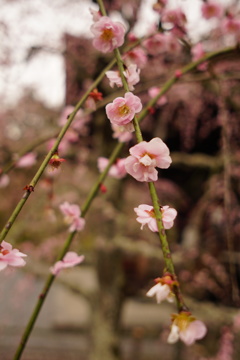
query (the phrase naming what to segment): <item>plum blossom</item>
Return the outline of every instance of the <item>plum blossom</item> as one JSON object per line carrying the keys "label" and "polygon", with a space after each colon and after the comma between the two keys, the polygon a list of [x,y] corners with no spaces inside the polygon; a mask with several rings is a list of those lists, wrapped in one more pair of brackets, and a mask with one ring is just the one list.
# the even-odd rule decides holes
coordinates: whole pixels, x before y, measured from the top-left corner
{"label": "plum blossom", "polygon": [[93,46],[98,50],[104,53],[111,52],[116,48],[121,46],[124,42],[125,28],[120,22],[113,22],[110,18],[106,16],[102,16],[99,20],[94,23],[90,28],[94,36],[93,42]]}
{"label": "plum blossom", "polygon": [[222,23],[222,27],[223,33],[227,34],[240,35],[240,19],[238,19],[234,18],[231,14],[227,14],[229,15],[224,19]]}
{"label": "plum blossom", "polygon": [[[148,95],[152,98],[153,98],[158,95],[161,89],[157,87],[150,87],[148,91]],[[166,96],[164,95],[163,95],[158,99],[156,104],[159,106],[162,106],[166,104],[167,102],[168,101]]]}
{"label": "plum blossom", "polygon": [[[195,61],[199,60],[202,57],[206,54],[204,50],[203,51],[203,46],[201,42],[199,43],[198,43],[191,48],[191,52],[193,57],[192,60]],[[198,65],[198,69],[203,71],[207,69],[207,62],[201,63],[203,64]]]}
{"label": "plum blossom", "polygon": [[180,43],[178,39],[174,34],[175,33],[170,32],[170,33],[166,35],[166,49],[167,51],[176,55],[176,54],[180,53],[181,49],[182,48]]}
{"label": "plum blossom", "polygon": [[20,267],[24,266],[27,263],[21,258],[27,256],[26,254],[22,253],[17,249],[13,249],[11,244],[4,241],[4,240],[1,242],[0,249],[0,270],[2,270],[6,268],[9,264],[9,266]]}
{"label": "plum blossom", "polygon": [[174,298],[174,293],[173,295],[172,289],[173,285],[177,285],[179,283],[175,280],[173,280],[171,275],[166,274],[166,275],[161,278],[156,278],[155,281],[156,285],[155,285],[145,294],[149,297],[157,296],[156,297],[156,299],[158,304],[165,300],[170,301],[168,302],[173,302]]}
{"label": "plum blossom", "polygon": [[132,121],[136,113],[140,112],[142,109],[142,104],[140,98],[134,95],[130,92],[126,92],[123,99],[123,97],[118,97],[111,103],[106,106],[106,113],[111,123],[121,126],[126,125]]}
{"label": "plum blossom", "polygon": [[122,56],[123,59],[125,64],[128,66],[132,64],[138,65],[136,66],[141,69],[143,69],[147,62],[147,56],[145,52],[142,48],[138,47],[135,48],[130,51],[129,51]]}
{"label": "plum blossom", "polygon": [[134,85],[136,85],[140,80],[140,69],[137,69],[137,65],[135,64],[130,64],[124,72],[124,74],[127,80],[130,91],[133,91],[134,89]]}
{"label": "plum blossom", "polygon": [[157,33],[152,36],[144,41],[143,44],[147,51],[150,55],[157,55],[165,52],[167,48],[166,43],[166,37],[164,34],[160,33]]}
{"label": "plum blossom", "polygon": [[125,166],[128,173],[133,176],[137,180],[142,182],[144,181],[149,182],[153,181],[157,181],[158,177],[158,173],[156,167],[164,169],[168,168],[172,162],[167,145],[159,138],[153,138],[150,142],[143,141],[136,145],[130,148],[130,156],[126,158],[125,162]]}
{"label": "plum blossom", "polygon": [[51,166],[52,170],[58,169],[61,165],[63,161],[64,163],[66,160],[62,158],[59,157],[58,152],[54,153],[49,161],[49,165]]}
{"label": "plum blossom", "polygon": [[213,1],[209,0],[211,1],[205,2],[203,3],[201,8],[203,17],[206,19],[209,19],[215,17],[219,18],[223,15],[224,11],[223,6],[216,2],[217,1]]}
{"label": "plum blossom", "polygon": [[173,300],[172,296],[169,294],[171,294],[171,290],[169,286],[165,284],[163,285],[160,283],[158,283],[152,287],[147,293],[146,295],[149,297],[157,296],[156,297],[156,299],[158,304],[162,302],[163,300],[167,300],[170,302],[174,301]]}
{"label": "plum blossom", "polygon": [[109,79],[110,87],[112,87],[113,88],[115,84],[118,87],[122,87],[123,85],[121,77],[119,71],[108,71],[105,73],[108,79]]}
{"label": "plum blossom", "polygon": [[21,157],[16,163],[16,167],[21,168],[25,168],[30,167],[36,163],[36,154],[32,152],[30,152]]}
{"label": "plum blossom", "polygon": [[172,27],[171,31],[175,36],[180,37],[184,36],[186,34],[186,30],[185,25],[187,21],[187,19],[185,15],[181,9],[179,8],[175,9],[164,9],[161,20],[164,23],[168,23],[172,24],[173,27]]}
{"label": "plum blossom", "polygon": [[[142,204],[137,207],[138,208],[134,208],[134,210],[138,216],[136,220],[141,224],[141,229],[147,224],[150,230],[154,232],[158,232],[158,228],[154,210],[153,206],[148,205],[144,204]],[[160,209],[162,213],[162,217],[163,225],[165,229],[169,229],[173,226],[174,220],[175,219],[177,215],[177,211],[173,208],[169,208],[169,206],[164,206],[160,208]]]}
{"label": "plum blossom", "polygon": [[[117,159],[115,164],[112,165],[109,170],[108,175],[114,178],[119,179],[120,179],[126,176],[126,170],[124,165],[125,159]],[[100,172],[103,172],[108,165],[109,161],[107,158],[101,157],[99,158],[98,159],[98,167]]]}
{"label": "plum blossom", "polygon": [[205,325],[202,321],[198,320],[197,320],[188,312],[180,312],[182,313],[172,315],[172,320],[171,331],[168,338],[168,343],[172,344],[178,341],[179,339],[183,341],[186,345],[191,345],[197,340],[201,339],[206,335],[207,329]]}
{"label": "plum blossom", "polygon": [[[124,72],[124,75],[126,78],[130,91],[133,91],[134,89],[134,85],[135,85],[139,82],[140,78],[139,73],[140,75],[140,69],[137,69],[137,65],[135,64],[130,64]],[[119,71],[107,71],[106,74],[110,82],[110,86],[113,87],[114,87],[115,84],[118,87],[122,87],[123,85],[121,77]]]}
{"label": "plum blossom", "polygon": [[[126,130],[124,126],[120,126],[113,124],[111,124],[111,125],[113,132],[113,138],[119,139],[117,140],[120,142],[127,142],[131,140],[133,136],[131,132],[127,131]],[[134,131],[134,128],[133,129]]]}
{"label": "plum blossom", "polygon": [[97,11],[91,8],[89,10],[92,16],[93,21],[95,22],[99,20],[100,20],[100,19],[102,16],[100,12],[101,11]]}
{"label": "plum blossom", "polygon": [[97,107],[96,106],[97,102],[101,101],[103,98],[103,94],[100,92],[99,92],[97,88],[93,89],[89,94],[89,95],[86,100],[85,105],[86,108],[95,111]]}
{"label": "plum blossom", "polygon": [[83,262],[85,257],[82,255],[79,256],[77,253],[73,252],[67,252],[62,260],[56,262],[53,267],[50,268],[51,273],[56,276],[57,275],[58,275],[61,270],[67,268],[73,267]]}
{"label": "plum blossom", "polygon": [[65,202],[59,206],[60,209],[63,214],[64,216],[65,214],[64,221],[65,223],[69,225],[70,225],[69,230],[69,232],[79,231],[83,230],[83,229],[85,225],[85,219],[81,217],[80,218],[81,212],[81,211],[78,205],[72,204],[67,203],[69,202]]}

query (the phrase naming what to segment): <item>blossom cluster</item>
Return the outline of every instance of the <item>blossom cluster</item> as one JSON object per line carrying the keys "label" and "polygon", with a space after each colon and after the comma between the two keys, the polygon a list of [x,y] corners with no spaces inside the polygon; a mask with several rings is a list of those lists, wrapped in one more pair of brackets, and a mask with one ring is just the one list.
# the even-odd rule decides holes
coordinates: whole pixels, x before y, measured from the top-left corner
{"label": "blossom cluster", "polygon": [[[140,81],[140,68],[146,64],[146,58],[144,53],[140,48],[127,53],[123,58],[126,70],[110,71],[105,72],[111,86],[123,87],[123,75],[126,80],[125,93],[124,97],[117,97],[110,103],[106,105],[106,115],[115,131],[119,134],[114,137],[120,138],[120,128],[123,133],[130,133],[136,130],[137,115],[142,109],[142,103],[140,98],[132,93],[134,86]],[[158,169],[167,169],[172,162],[169,149],[162,139],[156,137],[148,141],[140,141],[129,149],[130,155],[124,159],[119,159],[109,169],[109,175],[118,179],[124,177],[127,173],[140,182],[154,182],[158,180]],[[180,10],[166,9],[167,0],[159,0],[155,9],[161,14],[161,22],[171,24],[170,34],[157,33],[145,40],[143,44],[148,53],[154,56],[170,49],[176,52],[180,46],[175,37],[183,37],[186,33],[186,15]],[[123,27],[109,18],[98,13],[92,12],[94,23],[91,28],[94,37],[93,44],[97,49],[105,53],[110,51],[122,45],[124,33]],[[203,337],[206,332],[206,325],[192,317],[190,313],[183,311],[172,316],[172,324],[168,342],[173,343],[180,339],[188,345]],[[141,225],[141,230],[145,224],[152,232],[159,232],[159,223],[162,222],[163,229],[171,229],[178,212],[167,205],[159,207],[161,217],[158,221],[153,205],[142,204],[134,208],[137,215],[137,220]],[[157,304],[166,299],[172,303],[174,296],[174,288],[179,286],[172,274],[166,274],[162,277],[155,280],[156,284],[147,292],[147,297],[156,296]],[[98,162],[98,167],[101,172],[105,170],[109,163],[107,158],[99,157]],[[203,55],[203,49],[199,47],[192,52],[196,60]],[[160,96],[160,88],[152,88],[149,92],[150,97]],[[159,98],[156,106],[162,106],[168,101],[165,97]],[[130,34],[128,40],[135,40],[134,36]],[[176,73],[176,77],[182,76],[180,72]]]}

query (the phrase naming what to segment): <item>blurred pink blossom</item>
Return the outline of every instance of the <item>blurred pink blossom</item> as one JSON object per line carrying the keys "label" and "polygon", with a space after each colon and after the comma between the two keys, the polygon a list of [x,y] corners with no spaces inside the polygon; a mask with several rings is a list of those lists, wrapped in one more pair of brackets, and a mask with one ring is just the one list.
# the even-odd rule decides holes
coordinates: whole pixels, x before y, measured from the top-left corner
{"label": "blurred pink blossom", "polygon": [[202,321],[198,320],[196,320],[190,313],[184,312],[180,312],[182,313],[172,315],[173,319],[172,325],[171,327],[171,331],[168,338],[168,343],[172,344],[176,342],[180,339],[181,340],[187,345],[191,345],[197,340],[201,339],[206,335],[207,329],[205,325]]}
{"label": "blurred pink blossom", "polygon": [[224,11],[223,7],[218,2],[209,0],[208,1],[203,3],[201,8],[203,17],[206,19],[209,19],[215,17],[219,18],[223,15]]}
{"label": "blurred pink blossom", "polygon": [[[59,125],[62,126],[66,124],[64,123],[66,123],[69,116],[70,116],[74,109],[74,106],[70,105],[66,105],[68,106],[65,106],[60,115],[58,122]],[[75,119],[76,117],[78,113],[75,115]]]}
{"label": "blurred pink blossom", "polygon": [[122,56],[123,59],[125,64],[128,66],[131,64],[133,64],[137,65],[137,67],[141,69],[146,65],[147,61],[147,57],[145,52],[142,48],[138,47],[136,47],[136,48],[130,51],[129,51]]}
{"label": "blurred pink blossom", "polygon": [[166,41],[166,50],[171,53],[178,54],[181,50],[181,45],[178,39],[174,34],[175,33],[169,32],[171,33],[167,34],[165,39]]}
{"label": "blurred pink blossom", "polygon": [[162,23],[168,23],[172,24],[173,27],[172,27],[171,31],[175,36],[180,37],[184,36],[186,34],[186,30],[185,26],[187,21],[187,19],[182,9],[178,8],[176,9],[165,9],[163,10],[161,19]]}
{"label": "blurred pink blossom", "polygon": [[25,168],[30,167],[36,163],[36,154],[32,152],[30,152],[23,156],[18,160],[17,159],[16,166],[18,168]]}
{"label": "blurred pink blossom", "polygon": [[150,55],[158,55],[162,53],[166,52],[167,48],[166,43],[166,38],[165,34],[161,33],[157,33],[155,34],[144,41],[143,44],[147,51]]}
{"label": "blurred pink blossom", "polygon": [[59,206],[60,209],[63,214],[64,216],[65,214],[64,220],[66,224],[70,225],[69,230],[70,232],[79,231],[83,230],[83,229],[85,225],[85,219],[81,217],[80,218],[81,212],[81,211],[78,205],[72,204],[67,203],[69,202],[65,202]]}
{"label": "blurred pink blossom", "polygon": [[123,86],[121,77],[119,71],[107,71],[105,74],[109,80],[110,84],[110,86],[113,88],[115,84],[117,87],[121,87]]}
{"label": "blurred pink blossom", "polygon": [[93,21],[96,22],[99,20],[100,20],[101,16],[102,16],[100,12],[101,11],[97,11],[91,8],[89,10],[92,16]]}
{"label": "blurred pink blossom", "polygon": [[[151,87],[150,89],[149,87],[148,93],[151,98],[153,98],[158,95],[161,89],[157,87]],[[167,97],[164,95],[162,95],[158,100],[156,104],[159,106],[162,106],[166,104],[167,102]]]}
{"label": "blurred pink blossom", "polygon": [[119,142],[127,142],[131,140],[133,136],[131,132],[126,130],[124,126],[120,126],[113,124],[111,124],[111,125],[113,132],[113,138],[117,138]]}
{"label": "blurred pink blossom", "polygon": [[153,181],[157,181],[158,177],[158,173],[155,167],[158,167],[164,169],[169,167],[172,161],[169,154],[169,150],[166,144],[159,138],[153,138],[150,142],[143,141],[136,145],[130,148],[130,156],[126,158],[125,162],[125,166],[128,173],[133,176],[136,180],[141,181],[146,181],[148,182]]}
{"label": "blurred pink blossom", "polygon": [[91,32],[94,34],[93,45],[96,49],[105,53],[113,51],[115,48],[119,47],[124,43],[125,27],[119,22],[113,22],[108,16],[103,16],[91,26]]}
{"label": "blurred pink blossom", "polygon": [[57,275],[58,275],[61,270],[66,268],[70,268],[83,262],[85,257],[82,255],[79,256],[77,253],[73,252],[67,252],[63,259],[64,260],[57,261],[54,265],[54,266],[50,268],[51,273],[56,276]]}
{"label": "blurred pink blossom", "polygon": [[[137,65],[135,64],[130,64],[124,72],[124,76],[126,77],[127,82],[129,86],[129,90],[131,91],[134,90],[134,85],[138,83],[140,79],[139,73],[140,75],[140,69],[137,69]],[[121,77],[119,71],[107,71],[106,74],[110,82],[110,86],[113,87],[114,87],[115,84],[118,87],[122,87],[123,85]]]}
{"label": "blurred pink blossom", "polygon": [[233,15],[228,15],[224,20],[223,18],[222,25],[222,29],[225,35],[226,34],[231,34],[239,36],[240,34],[240,19],[237,19],[232,16]]}
{"label": "blurred pink blossom", "polygon": [[136,113],[140,112],[142,109],[142,104],[140,98],[134,95],[130,92],[126,92],[128,93],[125,93],[124,98],[123,97],[119,97],[113,100],[114,101],[106,106],[106,113],[111,123],[121,126],[121,125],[125,125],[132,121]]}
{"label": "blurred pink blossom", "polygon": [[10,181],[10,179],[8,175],[6,174],[0,174],[0,188],[4,188],[4,187],[8,186],[8,185]]}
{"label": "blurred pink blossom", "polygon": [[[134,210],[138,216],[136,220],[141,224],[141,229],[143,229],[143,226],[147,224],[150,230],[154,232],[158,232],[158,228],[155,214],[153,206],[148,205],[144,204],[142,204],[137,207],[138,208],[134,208]],[[174,220],[175,219],[177,215],[177,211],[173,208],[169,208],[169,206],[163,206],[161,208],[163,225],[165,229],[169,229],[173,226]]]}
{"label": "blurred pink blossom", "polygon": [[21,258],[26,256],[28,255],[22,253],[17,249],[12,249],[12,245],[11,244],[6,242],[4,240],[1,242],[0,249],[0,270],[2,270],[6,268],[9,264],[9,266],[20,267],[24,266],[27,263]]}
{"label": "blurred pink blossom", "polygon": [[[202,57],[206,54],[204,50],[203,51],[203,46],[201,42],[199,42],[191,48],[191,52],[193,57],[192,60],[195,61],[199,60]],[[198,65],[198,69],[204,71],[207,69],[207,62],[201,63],[203,64]]]}
{"label": "blurred pink blossom", "polygon": [[[120,179],[126,176],[126,170],[124,165],[125,159],[117,159],[115,164],[112,165],[109,170],[108,175],[114,178],[119,179]],[[98,159],[98,168],[100,172],[103,172],[107,166],[109,162],[108,158],[100,157]]]}
{"label": "blurred pink blossom", "polygon": [[[78,110],[75,116],[72,124],[72,128],[76,131],[79,132],[80,135],[83,136],[87,135],[88,131],[86,125],[90,120],[90,116],[89,114],[85,114],[83,110],[81,109],[79,110]],[[58,123],[60,126],[64,126],[66,123],[70,114],[73,112],[74,108],[75,107],[71,105],[67,105],[63,110],[59,118]]]}
{"label": "blurred pink blossom", "polygon": [[124,72],[124,74],[127,80],[130,92],[134,90],[134,85],[136,85],[140,80],[140,69],[137,69],[137,65],[135,64],[130,64]]}

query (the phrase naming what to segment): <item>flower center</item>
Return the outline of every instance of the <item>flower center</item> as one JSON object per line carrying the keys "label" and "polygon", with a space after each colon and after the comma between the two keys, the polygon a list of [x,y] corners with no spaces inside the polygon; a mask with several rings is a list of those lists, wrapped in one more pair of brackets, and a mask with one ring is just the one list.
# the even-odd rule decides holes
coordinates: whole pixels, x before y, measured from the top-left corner
{"label": "flower center", "polygon": [[9,251],[7,250],[0,250],[0,252],[4,255],[10,254],[9,253]]}
{"label": "flower center", "polygon": [[124,116],[128,114],[130,111],[129,107],[125,104],[123,105],[118,108],[118,112],[120,116]]}
{"label": "flower center", "polygon": [[147,166],[153,165],[152,164],[153,160],[152,159],[148,154],[145,154],[139,161],[142,165]]}
{"label": "flower center", "polygon": [[172,322],[181,330],[179,331],[183,331],[186,330],[190,323],[196,319],[188,313],[186,313],[182,312],[176,316],[174,321]]}
{"label": "flower center", "polygon": [[114,36],[114,34],[112,30],[113,29],[104,29],[101,35],[101,39],[107,42],[111,41]]}
{"label": "flower center", "polygon": [[154,209],[150,210],[145,210],[145,212],[149,214],[149,216],[153,217],[151,218],[156,218],[155,214]]}
{"label": "flower center", "polygon": [[210,5],[208,7],[208,15],[210,16],[214,16],[216,12],[215,9],[215,7]]}

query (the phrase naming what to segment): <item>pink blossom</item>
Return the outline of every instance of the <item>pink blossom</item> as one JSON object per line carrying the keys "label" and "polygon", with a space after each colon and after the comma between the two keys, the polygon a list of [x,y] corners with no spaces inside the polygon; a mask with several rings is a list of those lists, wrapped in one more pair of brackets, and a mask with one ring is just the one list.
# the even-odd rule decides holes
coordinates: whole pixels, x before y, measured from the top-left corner
{"label": "pink blossom", "polygon": [[[125,159],[117,159],[115,164],[112,165],[109,170],[108,175],[114,178],[119,179],[120,179],[126,176],[126,170],[124,165]],[[107,158],[101,157],[99,158],[98,159],[98,167],[100,172],[103,172],[107,166],[109,162],[109,161]]]}
{"label": "pink blossom", "polygon": [[134,85],[136,85],[140,80],[140,69],[137,69],[137,65],[135,64],[130,64],[124,72],[124,74],[127,80],[130,91],[133,91],[134,89]]}
{"label": "pink blossom", "polygon": [[20,252],[19,251],[18,249],[12,249],[12,245],[11,244],[6,242],[3,240],[0,246],[0,270],[2,270],[6,268],[9,264],[9,266],[20,267],[24,266],[27,263],[21,258],[26,256],[28,256],[27,255]]}
{"label": "pink blossom", "polygon": [[185,35],[186,33],[185,25],[187,21],[186,17],[182,10],[179,8],[177,9],[164,9],[163,13],[162,14],[161,21],[164,23],[169,23],[173,25],[173,27],[171,30],[172,33],[176,36],[181,37]]}
{"label": "pink blossom", "polygon": [[174,298],[170,287],[166,284],[157,283],[157,284],[152,287],[146,294],[149,298],[150,297],[156,296],[156,299],[158,304],[162,302],[164,300],[168,300],[169,302],[173,302]]}
{"label": "pink blossom", "polygon": [[132,64],[136,64],[138,68],[142,69],[146,64],[147,62],[147,57],[145,52],[142,48],[138,47],[136,47],[136,48],[130,51],[129,51],[122,56],[123,59],[125,64],[128,66]]}
{"label": "pink blossom", "polygon": [[[124,72],[124,75],[127,81],[129,88],[131,91],[134,90],[134,86],[132,86],[136,84],[139,82],[140,78],[139,73],[140,75],[140,69],[137,69],[137,65],[135,64],[130,64]],[[113,87],[114,87],[115,84],[118,87],[122,87],[123,85],[121,77],[119,71],[107,71],[106,74],[110,82],[110,86]]]}
{"label": "pink blossom", "polygon": [[179,314],[173,314],[172,317],[173,317],[172,322],[171,331],[168,338],[168,343],[174,343],[178,341],[179,339],[183,341],[186,345],[191,345],[197,340],[201,339],[206,335],[207,329],[205,325],[202,321],[198,320],[195,319],[190,313],[186,312],[182,312]]}
{"label": "pink blossom", "polygon": [[137,36],[132,32],[129,32],[127,35],[127,37],[130,42],[134,42],[138,40]]}
{"label": "pink blossom", "polygon": [[10,179],[8,175],[6,174],[1,174],[0,177],[0,188],[4,188],[4,187],[8,186],[8,185],[10,181]]}
{"label": "pink blossom", "polygon": [[95,10],[91,8],[89,10],[92,16],[94,22],[97,22],[102,16],[100,12]]}
{"label": "pink blossom", "polygon": [[164,34],[160,33],[157,33],[152,36],[144,41],[143,44],[144,46],[147,50],[150,55],[157,55],[166,52],[167,48],[166,43],[166,37]]}
{"label": "pink blossom", "polygon": [[[192,47],[191,52],[193,57],[193,61],[197,61],[198,60],[205,55],[205,52],[204,52],[202,43],[198,43]],[[207,67],[207,62],[204,62],[198,66],[198,69],[201,70],[205,71]]]}
{"label": "pink blossom", "polygon": [[[156,97],[159,93],[161,89],[157,87],[151,87],[150,89],[149,87],[148,93],[151,98],[152,98]],[[156,103],[158,106],[162,106],[166,104],[167,102],[167,97],[164,95],[162,95],[157,101],[157,103]]]}
{"label": "pink blossom", "polygon": [[166,35],[166,50],[171,53],[178,54],[181,50],[181,45],[178,39],[174,34],[175,33],[170,32],[170,33]]}
{"label": "pink blossom", "polygon": [[[154,232],[158,232],[158,228],[155,214],[153,206],[148,205],[144,204],[142,204],[137,207],[138,208],[134,208],[134,210],[138,216],[136,220],[141,224],[141,229],[143,229],[143,226],[147,224],[150,230]],[[165,229],[169,229],[173,226],[174,222],[174,218],[175,219],[177,215],[177,211],[173,208],[169,208],[169,206],[164,206],[160,208],[160,209],[162,213],[162,217],[163,225]]]}
{"label": "pink blossom", "polygon": [[[114,133],[113,134],[113,138],[117,138],[119,142],[127,142],[131,140],[132,138],[132,133],[126,130],[124,126],[120,126],[113,124],[111,124],[112,129]],[[133,129],[134,131],[134,128]]]}
{"label": "pink blossom", "polygon": [[58,275],[61,270],[66,268],[70,268],[83,262],[85,257],[82,255],[78,256],[78,254],[74,252],[67,252],[63,259],[64,260],[57,261],[54,265],[54,266],[50,268],[51,273],[56,276],[57,275]]}
{"label": "pink blossom", "polygon": [[81,212],[81,211],[78,205],[72,204],[67,203],[69,202],[65,202],[59,206],[62,213],[65,215],[64,220],[66,224],[70,225],[69,230],[69,232],[79,231],[83,230],[83,229],[85,225],[85,219],[81,217],[80,218]]}
{"label": "pink blossom", "polygon": [[240,19],[237,19],[235,18],[231,15],[228,16],[228,17],[223,20],[222,24],[222,28],[224,33],[227,34],[239,35],[240,33]]}
{"label": "pink blossom", "polygon": [[128,173],[133,176],[136,180],[141,181],[146,181],[148,182],[153,181],[157,181],[158,177],[158,173],[155,167],[158,167],[164,169],[169,167],[172,161],[169,154],[169,150],[165,143],[159,138],[153,138],[150,142],[143,141],[129,149],[130,156],[126,158],[125,162],[125,166]]}
{"label": "pink blossom", "polygon": [[110,85],[113,88],[115,84],[117,87],[121,87],[123,86],[121,77],[119,71],[108,71],[105,73],[108,79],[109,79]]}
{"label": "pink blossom", "polygon": [[222,6],[218,3],[214,1],[209,0],[208,2],[203,3],[201,8],[203,17],[206,19],[209,19],[213,17],[217,17],[218,18],[222,16],[224,12],[224,10]]}
{"label": "pink blossom", "polygon": [[125,29],[123,25],[119,22],[113,22],[110,18],[106,16],[102,16],[101,18],[92,25],[90,29],[94,35],[93,45],[96,49],[105,53],[113,51],[116,48],[121,46],[124,42]]}
{"label": "pink blossom", "polygon": [[32,152],[30,153],[28,153],[20,158],[16,163],[16,167],[21,168],[25,168],[30,167],[36,163],[36,154]]}
{"label": "pink blossom", "polygon": [[106,107],[106,113],[111,123],[121,126],[121,125],[125,125],[132,121],[136,113],[140,112],[142,109],[142,104],[140,98],[134,95],[130,92],[126,92],[124,97],[119,97],[115,99],[114,99],[113,103],[108,104]]}

